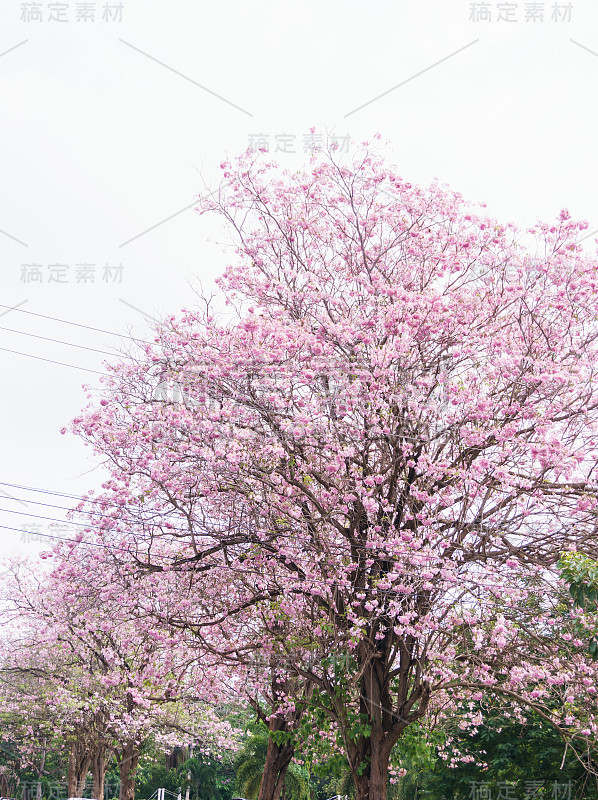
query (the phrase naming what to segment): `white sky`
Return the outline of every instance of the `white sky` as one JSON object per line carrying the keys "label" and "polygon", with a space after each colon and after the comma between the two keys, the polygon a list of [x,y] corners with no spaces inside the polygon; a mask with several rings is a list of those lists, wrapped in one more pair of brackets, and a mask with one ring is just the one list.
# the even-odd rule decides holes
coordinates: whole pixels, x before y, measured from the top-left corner
{"label": "white sky", "polygon": [[[597,167],[598,4],[593,0],[471,3],[460,0],[322,0],[202,3],[192,0],[122,0],[122,21],[116,3],[96,2],[32,3],[2,0],[0,8],[0,258],[0,304],[120,333],[148,334],[148,317],[175,312],[193,300],[192,285],[211,282],[225,264],[216,223],[187,209],[203,186],[201,176],[214,182],[222,156],[244,151],[251,135],[265,135],[272,150],[286,133],[297,154],[277,153],[281,164],[290,167],[303,159],[303,140],[311,126],[359,141],[380,133],[392,143],[390,157],[409,181],[426,184],[436,177],[475,201],[487,202],[490,214],[527,225],[566,209],[598,230]],[[28,540],[21,528],[51,534],[50,522],[13,511],[63,519],[64,511],[33,504],[32,500],[68,506],[61,498],[14,488],[24,486],[77,495],[101,481],[90,452],[75,438],[58,433],[85,404],[81,383],[97,381],[97,375],[1,350],[0,437],[1,446],[0,555],[18,551],[34,555],[47,545]],[[115,337],[0,308],[0,327],[108,350]],[[102,355],[0,329],[0,347],[101,371]],[[95,265],[95,283],[76,282],[77,265]],[[104,265],[123,267],[115,282],[103,280]],[[63,283],[48,281],[56,264],[67,265]],[[486,11],[489,21],[471,19]]]}

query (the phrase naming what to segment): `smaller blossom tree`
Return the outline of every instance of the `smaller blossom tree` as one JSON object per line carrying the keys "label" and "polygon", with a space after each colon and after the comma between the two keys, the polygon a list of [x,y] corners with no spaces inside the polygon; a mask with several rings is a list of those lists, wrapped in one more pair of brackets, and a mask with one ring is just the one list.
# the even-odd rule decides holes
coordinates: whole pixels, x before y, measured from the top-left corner
{"label": "smaller blossom tree", "polygon": [[163,634],[133,615],[134,599],[121,593],[117,604],[111,590],[111,576],[107,570],[108,560],[84,547],[69,546],[63,553],[59,546],[50,557],[55,560],[55,566],[39,581],[25,566],[16,572],[10,590],[13,640],[2,667],[3,673],[33,679],[32,692],[37,702],[43,702],[52,720],[57,720],[70,745],[69,768],[69,796],[81,796],[88,770],[93,768],[95,796],[102,797],[107,759],[113,756],[120,771],[120,800],[134,800],[135,775],[143,745],[150,737],[166,749],[195,740],[204,748],[228,746],[235,739],[230,724],[219,719],[202,700],[194,655],[181,640],[170,635],[165,643]]}

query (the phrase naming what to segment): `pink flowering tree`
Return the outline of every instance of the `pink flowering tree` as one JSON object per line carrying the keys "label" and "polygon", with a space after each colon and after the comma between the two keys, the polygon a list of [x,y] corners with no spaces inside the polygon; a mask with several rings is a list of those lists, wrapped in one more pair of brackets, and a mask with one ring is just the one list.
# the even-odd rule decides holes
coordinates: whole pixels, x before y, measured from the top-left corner
{"label": "pink flowering tree", "polygon": [[70,748],[68,773],[69,796],[80,796],[89,770],[93,773],[95,797],[103,797],[107,761],[114,757],[120,771],[120,800],[133,800],[135,775],[142,749],[150,737],[167,752],[174,746],[196,742],[204,752],[229,748],[236,739],[229,723],[220,719],[205,702],[195,654],[182,639],[166,636],[135,611],[148,603],[141,603],[139,584],[134,597],[126,593],[127,579],[114,573],[104,551],[70,545],[46,555],[54,560],[53,568],[39,581],[23,566],[10,586],[13,641],[2,665],[2,674],[26,679],[31,695],[18,698],[15,709],[42,704],[55,729],[60,730]]}
{"label": "pink flowering tree", "polygon": [[[483,709],[507,705],[516,716],[532,710],[587,754],[596,739],[596,668],[574,630],[555,624],[561,582],[556,562],[569,547],[596,557],[598,422],[598,265],[575,242],[587,225],[571,221],[568,214],[524,232],[489,218],[443,186],[413,187],[367,148],[344,162],[332,152],[315,158],[309,168],[292,176],[252,154],[223,164],[224,184],[199,209],[223,216],[236,242],[236,258],[218,282],[229,316],[215,312],[213,304],[166,319],[138,356],[112,369],[101,395],[72,426],[104,460],[113,475],[92,508],[100,541],[125,550],[140,569],[207,576],[220,599],[204,611],[207,632],[221,619],[239,620],[240,643],[258,642],[264,659],[286,675],[315,688],[309,706],[322,712],[320,736],[336,736],[347,755],[359,799],[385,800],[390,754],[409,724],[468,704],[471,729],[483,723]],[[296,704],[290,689],[285,702],[290,713]]]}
{"label": "pink flowering tree", "polygon": [[2,640],[0,644],[0,747],[4,763],[0,768],[0,792],[4,797],[15,796],[20,791],[22,774],[25,770],[30,771],[37,777],[35,796],[38,800],[42,800],[42,778],[49,774],[47,768],[49,753],[55,753],[60,760],[63,755],[65,764],[69,754],[64,739],[72,732],[62,730],[59,722],[53,715],[47,703],[50,694],[48,685],[42,686],[35,676],[27,673],[15,674],[4,669],[8,643]]}
{"label": "pink flowering tree", "polygon": [[[252,567],[233,569],[224,561],[210,561],[197,567],[195,555],[172,568],[169,563],[181,553],[159,538],[143,557],[143,525],[136,533],[140,544],[135,555],[130,550],[132,527],[127,522],[127,538],[110,547],[103,542],[97,558],[110,562],[111,581],[101,596],[127,609],[135,618],[135,624],[150,627],[152,639],[158,650],[175,646],[191,652],[196,662],[196,676],[204,701],[216,708],[234,708],[236,712],[251,710],[270,732],[261,790],[263,797],[280,798],[288,768],[295,754],[295,738],[314,689],[313,683],[296,673],[268,642],[271,619],[272,586],[265,592],[260,586],[264,582]],[[107,501],[89,498],[88,512],[100,530],[109,531],[121,512],[105,505]],[[279,616],[274,622],[278,637],[291,637],[294,625]],[[79,546],[67,548],[72,551],[81,550],[80,558],[86,559],[87,545],[82,540]],[[79,539],[93,535],[95,528],[89,528]],[[215,725],[211,736],[219,729]]]}

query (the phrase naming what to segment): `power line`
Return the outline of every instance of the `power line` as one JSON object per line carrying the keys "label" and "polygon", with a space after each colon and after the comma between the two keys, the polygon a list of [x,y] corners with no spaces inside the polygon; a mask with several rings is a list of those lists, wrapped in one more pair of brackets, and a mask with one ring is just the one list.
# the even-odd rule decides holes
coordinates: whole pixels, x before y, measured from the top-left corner
{"label": "power line", "polygon": [[[103,333],[132,341],[137,344],[145,344],[151,347],[156,346],[159,342],[152,342],[127,335],[89,326],[71,321],[0,304],[0,308],[4,308],[17,312],[31,315],[57,322]],[[77,348],[89,350],[111,356],[132,357],[127,354],[110,352],[50,338],[1,327],[0,329],[31,336],[44,340],[58,343]],[[255,369],[259,367],[267,368],[275,365],[281,370],[281,374],[287,377],[295,374],[295,370],[291,368],[283,372],[279,361],[263,362],[256,362],[240,363],[235,365],[238,370]],[[329,377],[338,374],[342,376],[346,376],[346,365],[342,365],[328,369],[325,374]],[[356,373],[361,372],[360,378],[365,375],[369,377],[371,373],[370,364],[360,367],[356,364],[351,367]],[[213,361],[192,361],[193,366],[213,367]],[[53,362],[48,359],[41,359],[62,365],[85,370],[86,368],[62,362]],[[0,348],[16,354],[24,355],[33,358],[40,357],[4,348]],[[226,380],[230,375],[226,373],[218,377]],[[265,377],[270,378],[276,375],[269,372]]]}
{"label": "power line", "polygon": [[[83,546],[89,546],[112,551],[126,553],[138,560],[142,559],[143,555],[124,548],[91,541],[74,539],[51,534],[35,534],[47,538]],[[421,593],[416,589],[410,592],[382,591],[375,588],[366,587],[346,586],[342,585],[340,589],[350,589],[354,592],[373,595],[379,597],[381,593],[385,598],[398,597],[404,599]],[[234,567],[229,564],[219,563],[205,565],[216,570],[222,570],[244,575],[258,576],[265,579],[271,576],[265,574],[265,570],[252,569],[247,567]],[[337,585],[311,577],[302,577],[298,575],[292,575],[286,574],[286,580],[292,583],[296,582],[325,587],[330,590],[339,589]],[[186,560],[182,555],[175,557],[152,553],[151,557],[170,561],[169,566],[176,565],[177,561]],[[8,526],[0,525],[1,529],[24,533],[21,529]],[[152,562],[148,554],[148,564]],[[279,575],[276,580],[282,580]]]}
{"label": "power line", "polygon": [[[70,525],[89,530],[92,523],[81,523],[69,520],[59,519],[42,515],[33,514],[23,511],[0,508],[0,512],[9,513],[33,518],[51,522]],[[36,532],[29,531],[32,535],[61,540],[74,542],[80,544],[89,544],[95,546],[100,546],[106,549],[112,549],[131,554],[131,550],[128,550],[111,545],[101,544],[92,542],[75,540],[51,534],[43,534]],[[171,528],[167,533],[189,533],[188,530],[180,528]],[[9,530],[19,531],[21,534],[29,532],[22,528],[18,529],[7,526],[0,526]],[[405,593],[394,591],[387,591],[387,595],[405,596]],[[362,545],[356,548],[371,554],[371,550]],[[342,550],[342,545],[338,544],[332,544],[331,549]],[[403,551],[394,554],[397,555],[410,555],[413,551]],[[376,592],[377,590],[365,587],[359,591],[372,592]],[[224,564],[222,565],[212,565],[219,568],[223,568],[236,569]],[[309,579],[313,583],[320,583],[326,586],[330,585],[325,582]],[[157,554],[152,554],[154,558],[168,558],[170,557]],[[287,534],[287,538],[297,542],[297,537]],[[173,560],[178,560],[189,557],[179,555]],[[110,518],[110,515],[97,514],[97,516]],[[204,535],[213,537],[215,535],[206,533]],[[85,514],[87,512],[75,510],[79,513]],[[285,534],[280,534],[281,539],[285,537]],[[254,571],[257,574],[263,574],[258,572]]]}
{"label": "power line", "polygon": [[0,350],[11,353],[54,364],[85,371],[101,375],[107,376],[108,373],[80,366],[45,358],[27,353],[6,348],[0,346]]}
{"label": "power line", "polygon": [[[30,517],[46,521],[55,522],[72,525],[79,527],[87,528],[91,527],[89,523],[81,523],[69,520],[59,519],[50,517],[43,515],[38,515],[27,512],[11,509],[0,508],[0,512]],[[108,515],[100,515],[104,517]]]}
{"label": "power line", "polygon": [[[89,516],[93,513],[93,520],[97,517],[114,520],[112,515],[94,511],[90,514],[88,510],[56,505],[28,499],[27,503],[63,510],[73,513]],[[38,515],[12,509],[6,509],[0,508],[0,512],[4,512],[41,519],[47,521],[89,528],[93,523],[80,523],[65,519],[61,520],[43,515]],[[166,534],[187,534],[191,533],[188,528],[168,527]],[[332,551],[344,552],[343,544],[338,543],[328,545]],[[354,549],[370,554],[373,550],[363,545],[353,545]],[[131,524],[145,525],[160,524],[160,520],[154,523],[146,521],[139,522],[133,518]],[[277,537],[290,539],[296,542],[298,537],[288,534],[280,533]],[[194,536],[203,536],[214,538],[214,533],[200,533],[194,532]],[[7,498],[20,502],[19,498]],[[117,503],[111,504],[105,503],[120,508]],[[407,555],[408,551],[396,554]],[[14,485],[0,483],[0,485]],[[37,534],[31,531],[33,535]]]}
{"label": "power line", "polygon": [[[133,556],[138,559],[139,555],[127,549],[101,543],[84,540],[73,539],[51,534],[35,534],[48,538],[84,546],[91,546],[107,550],[126,553]],[[256,569],[234,567],[228,564],[217,564],[208,565],[215,569],[232,571],[241,574],[246,574],[257,575],[264,578],[266,577],[263,572]],[[173,557],[159,554],[153,554],[152,558],[169,559],[171,567],[174,561],[181,560],[181,555],[174,559]],[[320,585],[332,588],[329,583],[312,578],[304,579],[309,584]],[[23,531],[10,526],[0,525],[2,529],[23,533]],[[363,588],[359,587],[358,591],[366,593],[371,592],[376,592],[376,589]],[[298,576],[294,580],[301,580]],[[401,593],[401,597],[408,596]],[[415,594],[418,592],[414,592],[410,594]]]}
{"label": "power line", "polygon": [[[87,545],[111,551],[126,553],[138,560],[144,556],[138,552],[113,545],[85,540],[73,539],[55,534],[32,533],[32,535],[82,545]],[[382,596],[389,599],[393,597],[405,599],[419,594],[421,590],[416,588],[409,592],[402,592],[395,590],[381,590],[375,587],[359,586],[342,586],[341,589],[351,588],[355,592],[378,597]],[[230,564],[220,563],[201,565],[220,570],[226,570],[244,575],[255,575],[265,577],[264,572],[257,569],[234,567]],[[193,560],[193,554],[187,556],[182,554],[168,556],[154,553],[147,553],[147,561],[149,565],[153,559],[169,560],[171,566],[177,563]],[[330,589],[336,588],[328,582],[312,577],[304,577],[288,574],[286,580],[305,582],[311,585],[320,585]],[[34,517],[34,518],[69,524],[89,529],[89,525],[32,514],[4,509],[0,510],[5,512]],[[439,576],[434,576],[435,589],[441,583],[445,582],[452,586],[453,581]],[[0,525],[4,529],[22,533],[29,532],[22,528],[18,529],[10,526]],[[401,551],[394,555],[410,555],[412,551]],[[283,562],[287,556],[282,555]],[[410,578],[415,576],[406,576]]]}
{"label": "power line", "polygon": [[[112,514],[103,514],[99,512],[80,509],[64,506],[51,504],[33,500],[21,501],[17,498],[4,498],[14,500],[17,502],[24,502],[43,506],[49,508],[64,510],[71,513],[76,513],[90,517],[92,513],[94,521],[97,517],[114,520]],[[41,519],[86,527],[90,527],[92,523],[84,523],[74,522],[67,519],[61,520],[42,515],[36,515],[28,512],[9,509],[0,508],[0,512],[10,513],[34,517]],[[189,530],[185,528],[179,528],[169,527],[168,533],[189,533]],[[204,534],[208,536],[214,534]]]}
{"label": "power line", "polygon": [[141,339],[138,340],[130,336],[99,328],[55,317],[8,306],[0,304],[0,308],[4,308],[9,309],[14,312],[22,313],[46,319],[64,324],[70,325],[122,338],[126,338],[136,342],[141,342],[145,344],[151,344],[151,343]]}
{"label": "power line", "polygon": [[[280,376],[288,378],[297,375],[297,370],[291,366],[285,370],[278,361],[266,362],[254,362],[234,364],[235,373],[226,368],[223,374],[214,377],[209,371],[207,375],[195,374],[195,377],[226,381],[231,378],[246,378],[247,370],[254,371],[260,368],[267,370],[262,377],[266,380],[271,380]],[[111,352],[25,332],[4,328],[0,328],[9,332],[30,336],[41,340],[58,343],[75,348],[107,355],[111,357],[132,358],[129,354]],[[58,361],[7,348],[0,347],[0,350],[46,362],[107,376],[108,373],[65,362]],[[329,367],[325,371],[318,367],[318,372],[323,377],[346,376],[346,371],[343,366]],[[213,361],[203,361],[191,359],[190,364],[192,369],[202,367],[211,370],[215,366]],[[357,376],[370,378],[371,372],[369,367],[355,367],[355,374],[362,373]],[[150,367],[172,368],[165,355],[165,364],[151,363],[147,365]],[[270,367],[278,367],[277,372],[268,371]],[[172,379],[176,381],[176,371]],[[155,346],[155,344],[146,343],[150,346]],[[192,370],[189,375],[194,375]]]}
{"label": "power line", "polygon": [[[84,502],[94,502],[104,506],[108,506],[122,511],[123,507],[119,503],[101,500],[97,498],[85,498],[80,496],[24,486],[0,481],[0,486],[8,486],[12,488],[22,489],[33,492],[80,500]],[[104,514],[98,511],[52,504],[34,500],[26,500],[16,497],[5,497],[18,503],[29,503],[87,516],[93,519],[100,518],[115,520],[112,514]],[[57,519],[43,515],[30,514],[29,512],[0,508],[0,512],[10,513],[89,528],[94,522],[82,523]],[[215,534],[207,532],[203,534],[191,531],[187,528],[169,526],[164,533],[171,534],[191,534],[214,538]],[[132,517],[129,521],[131,525],[147,526],[169,523],[169,520],[142,520]],[[369,548],[364,545],[352,544],[347,542],[346,548],[362,551],[371,555],[375,549],[379,549],[382,545],[376,544]],[[294,534],[279,532],[277,538],[288,538],[297,543],[298,537]],[[410,555],[416,551],[408,550],[394,551],[394,555]],[[343,549],[342,543],[330,543],[330,548],[339,550]],[[142,511],[142,506],[138,504],[137,508]]]}
{"label": "power line", "polygon": [[[101,543],[69,538],[51,534],[36,533],[35,535],[51,539],[74,543],[75,544],[95,547],[127,553],[131,555],[131,551],[124,548],[120,548],[113,545],[108,545]],[[10,526],[0,525],[0,528],[7,530],[18,532],[22,534],[25,531]],[[163,558],[170,558],[167,556],[163,556],[154,554],[154,557]]]}
{"label": "power line", "polygon": [[27,336],[38,339],[64,345],[75,348],[103,354],[110,356],[120,355],[124,355],[103,350],[85,346],[52,338],[46,337],[28,332],[8,328],[0,326],[0,330]]}
{"label": "power line", "polygon": [[[5,482],[0,481],[0,486],[7,486],[13,488],[45,494],[55,495],[63,497],[68,497],[73,499],[84,500],[88,501],[89,499],[79,495],[72,494],[45,489],[38,487],[33,487]],[[115,504],[102,501],[98,499],[93,502],[96,502],[109,505],[115,505]]]}
{"label": "power line", "polygon": [[[69,538],[53,534],[44,534],[36,532],[33,535],[51,539],[73,543],[79,545],[87,545],[117,552],[127,553],[139,559],[139,554],[128,549],[102,543]],[[409,592],[401,592],[394,590],[380,590],[374,587],[353,587],[354,591],[377,596],[381,594],[386,598],[396,597],[405,598],[419,594],[419,589]],[[41,515],[29,514],[25,512],[6,509],[0,509],[0,512],[12,513],[49,521],[73,525],[82,528],[90,528],[90,523],[79,523],[68,520],[62,520]],[[265,577],[261,570],[233,567],[227,564],[218,563],[205,565],[217,569],[224,569],[241,574],[250,574]],[[148,563],[153,559],[169,559],[171,564],[192,559],[194,555],[186,556],[180,554],[176,556],[171,556],[147,553]],[[302,579],[296,575],[294,580],[305,580],[308,584],[321,585],[332,589],[330,583],[313,578]],[[455,582],[437,575],[433,578],[436,589],[439,583],[445,582],[451,584]],[[395,552],[392,556],[403,555],[413,555],[415,551],[405,550]],[[8,526],[0,525],[3,529],[24,533],[28,531]],[[362,545],[357,547],[371,555],[374,548],[369,549]],[[188,533],[187,529],[170,529],[169,533],[179,531]],[[288,534],[286,536],[296,542],[298,538]],[[334,544],[331,549],[340,548],[341,544]],[[292,581],[294,576],[289,575],[288,579]],[[283,539],[285,534],[279,534]],[[99,515],[104,517],[109,515]],[[410,578],[414,576],[406,576]]]}
{"label": "power line", "polygon": [[[98,511],[57,505],[34,500],[26,500],[15,497],[4,498],[21,503],[29,503],[62,510],[87,516],[92,520],[88,523],[73,522],[64,519],[60,520],[48,516],[31,514],[27,512],[7,509],[0,509],[10,513],[90,528],[93,524],[93,519],[104,518],[114,520],[113,514],[104,514]],[[130,506],[124,507],[119,503],[92,497],[88,498],[78,495],[40,488],[0,481],[0,485],[36,493],[79,500],[85,503],[93,503],[121,511],[128,510]],[[372,555],[375,551],[383,548],[385,542],[373,544],[371,547],[347,542],[346,546],[348,550],[352,549]],[[214,538],[216,534],[207,532],[203,534],[184,528],[172,526],[166,529],[165,534],[189,534]],[[128,521],[129,525],[146,526],[158,525],[170,522],[166,520],[140,520],[132,516]],[[393,557],[400,556],[409,556],[417,553],[417,551],[405,549],[393,551]],[[278,532],[276,537],[282,539],[286,538],[298,542],[297,534]],[[340,550],[344,549],[342,543],[331,543],[329,548]],[[142,504],[133,507],[143,511]],[[122,520],[127,523],[126,519]]]}
{"label": "power line", "polygon": [[[41,520],[75,526],[89,530],[94,525],[92,521],[83,523],[65,519],[59,519],[51,517],[13,509],[0,508],[0,512],[9,513]],[[345,549],[341,543],[330,543],[329,547],[332,551],[336,550],[344,553],[346,549],[354,549],[372,555],[375,549],[379,549],[381,545],[372,545],[371,549],[363,545],[350,545],[348,542]],[[202,533],[193,532],[186,528],[173,527],[167,527],[166,534],[192,534],[196,536],[204,536],[215,539],[217,534],[208,532]],[[41,505],[91,516],[87,510],[73,509],[62,506],[56,506],[35,501],[27,501],[37,505]],[[140,521],[134,518],[129,520],[129,524],[141,527],[151,525],[160,524],[160,521],[156,522],[144,520]],[[288,539],[296,543],[300,542],[297,535],[281,533],[276,534],[279,539]],[[115,520],[110,514],[102,514],[98,512],[93,512],[93,519],[98,517]],[[401,555],[405,556],[413,554],[414,551],[401,550],[403,551],[394,551],[394,556]],[[37,535],[32,530],[28,532]],[[22,529],[21,532],[27,532]]]}

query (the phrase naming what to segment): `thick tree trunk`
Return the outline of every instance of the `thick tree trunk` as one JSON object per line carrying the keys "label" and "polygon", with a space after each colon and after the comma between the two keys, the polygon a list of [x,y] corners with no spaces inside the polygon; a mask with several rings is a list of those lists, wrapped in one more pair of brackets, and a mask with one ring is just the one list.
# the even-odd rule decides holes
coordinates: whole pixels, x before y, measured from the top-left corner
{"label": "thick tree trunk", "polygon": [[356,789],[356,800],[386,800],[389,772],[389,762],[390,754],[387,742],[379,740],[370,741],[369,754],[369,761],[360,775],[353,771],[353,777]]}
{"label": "thick tree trunk", "polygon": [[286,762],[279,763],[279,772],[274,794],[274,800],[284,800],[285,794],[285,781],[288,768],[295,748],[291,748]]}
{"label": "thick tree trunk", "polygon": [[360,776],[354,776],[354,779],[356,791],[355,796],[356,800],[368,800],[369,796],[369,775],[364,774]]}
{"label": "thick tree trunk", "polygon": [[[355,744],[350,759],[351,770],[356,789],[356,800],[386,800],[389,771],[390,753],[408,723],[403,722],[393,710],[393,699],[389,693],[388,670],[385,655],[384,643],[380,643],[378,651],[380,657],[373,659],[366,651],[362,657],[365,664],[361,685],[360,713],[368,719],[370,727],[369,736],[360,738]],[[399,709],[405,706],[399,702]]]}
{"label": "thick tree trunk", "polygon": [[68,766],[68,797],[81,797],[83,793],[88,771],[91,761],[91,756],[86,744],[75,739],[71,744]]}
{"label": "thick tree trunk", "polygon": [[373,800],[386,800],[387,796],[387,791],[389,767],[389,755],[388,748],[384,746],[382,742],[376,743],[372,742],[372,756],[369,773],[369,797]]}
{"label": "thick tree trunk", "polygon": [[139,760],[140,751],[137,745],[133,743],[127,743],[124,747],[121,753],[119,764],[120,779],[121,783],[120,789],[119,800],[134,800],[135,794],[135,775]]}
{"label": "thick tree trunk", "polygon": [[387,650],[383,643],[378,646],[375,658],[370,656],[365,647],[361,660],[365,665],[360,686],[361,691],[360,712],[368,720],[370,728],[369,737],[362,736],[348,748],[351,771],[356,788],[356,800],[386,800],[390,757],[393,748],[409,724],[422,718],[427,710],[430,694],[429,683],[418,675],[414,685],[409,685],[410,670],[413,665],[411,652],[406,649],[401,655],[401,667],[396,694],[393,699],[389,689],[389,666],[387,662]]}
{"label": "thick tree trunk", "polygon": [[104,789],[107,759],[107,754],[105,746],[99,744],[94,752],[91,766],[93,778],[93,784],[92,797],[96,800],[104,800]]}
{"label": "thick tree trunk", "polygon": [[289,764],[294,753],[294,745],[290,744],[285,744],[277,745],[270,736],[268,743],[266,759],[259,793],[258,800],[279,800]]}

